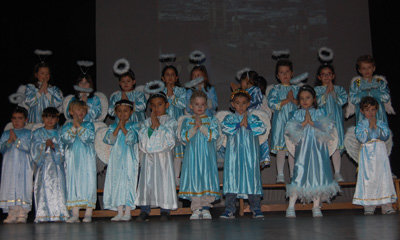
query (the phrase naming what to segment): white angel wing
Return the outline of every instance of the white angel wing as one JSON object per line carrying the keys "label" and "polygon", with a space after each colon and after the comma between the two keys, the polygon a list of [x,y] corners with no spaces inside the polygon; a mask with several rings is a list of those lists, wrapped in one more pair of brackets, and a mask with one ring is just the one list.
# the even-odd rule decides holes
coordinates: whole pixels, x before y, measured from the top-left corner
{"label": "white angel wing", "polygon": [[186,144],[182,141],[181,136],[182,123],[183,123],[184,119],[189,118],[193,117],[192,116],[187,114],[188,115],[184,115],[180,117],[179,116],[177,123],[178,121],[176,133],[178,141],[179,141],[184,145]]}
{"label": "white angel wing", "polygon": [[30,108],[25,104],[25,100],[26,96],[25,93],[26,89],[26,85],[20,85],[17,90],[16,93],[11,94],[9,97],[9,101],[14,104],[16,104],[21,107],[25,107],[23,108],[28,109]]}
{"label": "white angel wing", "polygon": [[345,118],[347,119],[353,115],[354,115],[355,111],[355,105],[350,102],[350,98],[348,98],[347,107],[346,105],[345,112]]}
{"label": "white angel wing", "polygon": [[259,135],[259,143],[261,144],[268,140],[268,138],[270,131],[271,128],[270,117],[266,112],[262,110],[258,110],[254,109],[253,111],[252,109],[250,113],[255,115],[261,119],[266,127],[266,130],[264,134]]}
{"label": "white angel wing", "polygon": [[392,106],[391,100],[387,101],[389,102],[384,103],[384,107],[386,112],[389,114],[394,115],[396,114],[393,107]]}
{"label": "white angel wing", "polygon": [[[219,132],[219,136],[217,140],[217,148],[218,150],[221,146],[226,147],[227,138],[225,134],[224,135],[219,127],[220,134]],[[223,111],[218,111],[215,116],[218,119],[219,123],[220,125],[224,119],[227,115],[231,113],[230,111],[222,110]]]}
{"label": "white angel wing", "polygon": [[71,100],[74,96],[75,95],[69,95],[64,98],[62,106],[63,106],[63,112],[66,119],[68,120],[72,119],[69,114],[68,111],[68,106]]}
{"label": "white angel wing", "polygon": [[95,151],[97,156],[104,164],[108,164],[109,159],[112,146],[105,143],[104,142],[103,140],[106,133],[108,129],[107,127],[99,127],[101,128],[97,129],[95,136],[95,145],[94,143]]}
{"label": "white angel wing", "polygon": [[105,94],[100,92],[95,92],[94,95],[97,95],[95,96],[99,97],[101,104],[101,115],[96,119],[94,120],[99,121],[103,121],[106,117],[108,113],[108,100]]}
{"label": "white angel wing", "polygon": [[361,143],[356,139],[355,132],[355,126],[351,126],[353,127],[349,127],[346,132],[344,138],[344,144],[346,151],[351,158],[357,163],[358,163],[359,155],[361,147]]}
{"label": "white angel wing", "polygon": [[[12,122],[8,122],[4,128],[3,132],[4,131],[5,131],[13,129],[13,127]],[[35,123],[27,123],[24,128],[31,130],[32,130],[33,126],[34,128]],[[37,129],[36,127],[35,131]]]}
{"label": "white angel wing", "polygon": [[393,136],[392,132],[390,132],[390,136],[389,136],[388,140],[385,141],[385,143],[387,151],[387,155],[390,156],[393,145]]}
{"label": "white angel wing", "polygon": [[150,98],[149,97],[149,94],[144,91],[145,85],[140,85],[135,87],[135,91],[139,91],[144,93],[146,99]]}
{"label": "white angel wing", "polygon": [[[268,96],[270,91],[274,88],[275,84],[270,84],[272,85],[268,85],[265,92],[266,102],[268,98]],[[267,107],[271,113],[271,114],[273,113],[273,109],[270,109],[268,106],[268,101],[266,107],[267,105]]]}

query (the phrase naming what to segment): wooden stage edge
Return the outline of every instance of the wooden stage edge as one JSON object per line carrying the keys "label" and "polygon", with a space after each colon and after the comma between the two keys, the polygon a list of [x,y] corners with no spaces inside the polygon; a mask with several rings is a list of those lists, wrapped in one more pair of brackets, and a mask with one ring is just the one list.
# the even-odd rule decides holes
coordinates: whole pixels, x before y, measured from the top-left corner
{"label": "wooden stage edge", "polygon": [[[358,209],[362,209],[363,207],[358,205],[354,205],[350,202],[333,202],[329,204],[323,202],[321,209],[324,210],[337,210]],[[260,209],[264,212],[268,212],[285,211],[287,208],[287,204],[263,204]],[[114,217],[117,213],[116,211],[108,210],[93,210],[93,217]],[[397,197],[397,202],[393,204],[395,209],[399,210],[400,204],[400,179],[394,179],[395,188]],[[251,212],[249,206],[245,203],[243,199],[239,199],[239,215],[242,216],[247,212]],[[191,208],[179,208],[170,212],[171,215],[188,215],[192,214]],[[263,189],[284,189],[286,185],[284,184],[263,184]],[[296,210],[312,210],[312,204],[305,204],[297,203],[295,207]],[[354,182],[343,182],[338,184],[342,187],[353,187],[357,184]],[[152,209],[149,215],[160,215],[160,209]],[[132,216],[138,216],[140,213],[140,209],[136,209],[131,211]],[[84,210],[80,210],[80,216],[83,217],[84,215]],[[103,191],[99,189],[97,193],[102,193]]]}

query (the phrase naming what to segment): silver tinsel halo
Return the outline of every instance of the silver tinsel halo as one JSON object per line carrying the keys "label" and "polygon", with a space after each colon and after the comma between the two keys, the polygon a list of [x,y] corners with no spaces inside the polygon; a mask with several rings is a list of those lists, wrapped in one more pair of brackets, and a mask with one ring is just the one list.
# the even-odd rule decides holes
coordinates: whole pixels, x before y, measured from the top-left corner
{"label": "silver tinsel halo", "polygon": [[321,47],[318,52],[318,55],[321,61],[325,62],[329,62],[333,60],[334,55],[333,50],[327,47]]}
{"label": "silver tinsel halo", "polygon": [[149,95],[158,93],[164,90],[165,86],[164,82],[160,80],[156,80],[146,83],[144,90],[145,93],[149,94]]}
{"label": "silver tinsel halo", "polygon": [[79,92],[89,93],[93,92],[93,89],[91,88],[84,88],[77,86],[79,85],[75,85],[73,86],[74,90],[75,90]]}
{"label": "silver tinsel halo", "polygon": [[296,76],[297,77],[293,77],[290,81],[290,83],[296,85],[300,83],[308,78],[309,74],[308,72],[305,72],[301,74]]}
{"label": "silver tinsel halo", "polygon": [[35,49],[34,52],[35,55],[42,56],[47,56],[52,55],[52,51],[50,50]]}
{"label": "silver tinsel halo", "polygon": [[205,62],[206,58],[205,54],[202,52],[198,50],[195,50],[191,52],[189,56],[189,62],[194,64],[198,64],[199,65]]}
{"label": "silver tinsel halo", "polygon": [[163,63],[171,63],[176,61],[176,55],[172,53],[168,54],[160,54],[159,59],[160,62]]}
{"label": "silver tinsel halo", "polygon": [[190,88],[194,87],[199,84],[203,82],[204,80],[204,78],[202,77],[198,77],[184,84],[185,89],[186,88]]}
{"label": "silver tinsel halo", "polygon": [[113,69],[116,74],[120,75],[124,74],[128,72],[130,68],[130,65],[128,60],[124,58],[121,58],[114,62]]}
{"label": "silver tinsel halo", "polygon": [[272,51],[272,58],[277,60],[283,58],[289,58],[290,54],[290,50],[289,49],[286,49],[282,50],[276,50]]}
{"label": "silver tinsel halo", "polygon": [[251,71],[251,69],[247,67],[244,68],[240,70],[236,73],[236,79],[239,81],[241,77],[241,76],[243,73]]}

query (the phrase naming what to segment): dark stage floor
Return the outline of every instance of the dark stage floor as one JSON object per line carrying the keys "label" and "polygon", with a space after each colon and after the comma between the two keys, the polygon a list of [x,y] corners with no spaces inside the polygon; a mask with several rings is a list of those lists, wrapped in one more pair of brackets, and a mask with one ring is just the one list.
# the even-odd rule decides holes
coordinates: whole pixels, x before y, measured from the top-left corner
{"label": "dark stage floor", "polygon": [[244,239],[248,240],[263,239],[361,239],[400,239],[400,215],[383,215],[379,213],[373,216],[364,216],[361,210],[331,211],[324,211],[324,218],[312,218],[311,211],[297,211],[297,219],[286,219],[283,212],[265,213],[265,220],[255,220],[249,215],[233,220],[224,220],[218,219],[220,212],[214,209],[213,215],[215,220],[204,220],[190,221],[188,216],[173,216],[171,221],[161,222],[158,217],[151,217],[149,222],[140,223],[132,222],[112,222],[108,219],[100,218],[95,218],[92,223],[67,224],[67,223],[17,224],[8,225],[0,224],[0,239],[75,239],[138,239],[142,240],[169,239]]}

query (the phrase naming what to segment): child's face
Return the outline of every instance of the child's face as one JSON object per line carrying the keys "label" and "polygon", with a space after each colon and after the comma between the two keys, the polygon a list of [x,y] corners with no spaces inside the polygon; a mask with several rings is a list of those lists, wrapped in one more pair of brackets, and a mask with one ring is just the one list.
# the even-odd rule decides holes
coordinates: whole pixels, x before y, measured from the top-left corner
{"label": "child's face", "polygon": [[307,91],[302,91],[301,93],[300,91],[299,98],[300,105],[303,109],[307,109],[312,107],[315,100],[311,93]]}
{"label": "child's face", "polygon": [[205,98],[201,97],[195,97],[191,102],[189,106],[192,111],[193,111],[195,115],[204,115],[207,108],[207,100]]}
{"label": "child's face", "polygon": [[[197,69],[193,71],[191,78],[191,80],[195,79],[199,77],[201,77],[205,78],[205,75],[201,70]],[[197,85],[196,87],[197,89],[201,89],[204,85],[204,80],[203,82]]]}
{"label": "child's face", "polygon": [[35,72],[35,77],[37,78],[39,82],[45,82],[47,83],[50,79],[50,72],[49,68],[45,67],[40,67],[37,72],[36,74]]}
{"label": "child's face", "polygon": [[377,110],[376,106],[370,105],[368,105],[364,107],[363,108],[361,111],[367,119],[372,119],[376,117]]}
{"label": "child's face", "polygon": [[375,68],[374,64],[366,62],[361,62],[359,67],[358,70],[363,78],[368,79],[372,79],[373,73],[375,72]]}
{"label": "child's face", "polygon": [[329,85],[333,80],[335,77],[335,76],[331,70],[332,69],[326,68],[325,68],[321,70],[319,76],[318,74],[318,79],[321,81],[323,86]]}
{"label": "child's face", "polygon": [[278,71],[277,77],[281,82],[281,83],[286,85],[290,84],[290,81],[293,75],[293,73],[289,67],[290,66],[279,66]]}
{"label": "child's face", "polygon": [[42,118],[44,125],[45,129],[54,129],[57,124],[59,119],[57,118],[59,117],[55,117],[47,116],[48,117],[44,117]]}
{"label": "child's face", "polygon": [[123,121],[125,121],[129,120],[130,116],[132,115],[133,111],[131,108],[131,107],[125,105],[121,105],[117,107],[115,111],[118,118],[119,119]]}
{"label": "child's face", "polygon": [[122,91],[127,92],[132,91],[135,84],[136,84],[136,80],[134,80],[130,77],[129,76],[125,76],[120,79],[119,84],[120,86]]}
{"label": "child's face", "polygon": [[241,80],[240,83],[241,89],[245,89],[244,90],[250,87],[251,87],[251,85],[249,80],[246,76],[246,78]]}
{"label": "child's face", "polygon": [[12,124],[14,128],[15,129],[19,129],[24,127],[27,121],[27,120],[24,115],[25,114],[19,113],[13,113],[11,119]]}
{"label": "child's face", "polygon": [[166,114],[166,109],[168,108],[169,104],[168,102],[164,102],[166,101],[161,97],[156,97],[152,99],[151,99],[150,103],[150,107],[152,111],[153,112],[154,112],[156,116],[161,116]]}
{"label": "child's face", "polygon": [[239,96],[235,98],[231,104],[233,108],[234,108],[237,113],[241,115],[245,113],[250,104],[249,100],[245,97],[243,96]]}
{"label": "child's face", "polygon": [[166,85],[175,85],[176,81],[177,83],[178,77],[173,69],[169,68],[165,70],[165,72],[163,76],[162,75],[162,80],[164,81]]}
{"label": "child's face", "polygon": [[69,111],[70,115],[74,117],[72,118],[75,118],[81,122],[83,122],[83,120],[87,113],[87,109],[83,107],[79,106],[74,106],[69,109]]}
{"label": "child's face", "polygon": [[79,87],[84,88],[90,88],[92,87],[90,82],[85,78],[83,78],[79,81],[78,85]]}

